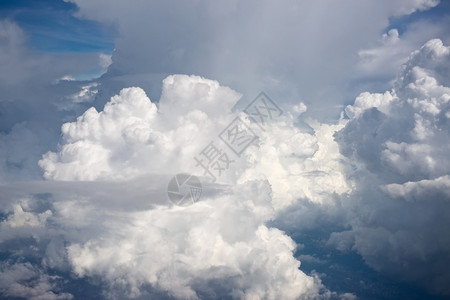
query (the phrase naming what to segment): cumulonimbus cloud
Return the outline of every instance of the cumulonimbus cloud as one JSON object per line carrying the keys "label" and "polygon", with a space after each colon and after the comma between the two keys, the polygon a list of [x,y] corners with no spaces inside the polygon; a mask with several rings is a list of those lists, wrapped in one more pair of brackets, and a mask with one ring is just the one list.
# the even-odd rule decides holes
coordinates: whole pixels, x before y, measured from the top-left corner
{"label": "cumulonimbus cloud", "polygon": [[[449,94],[448,81],[449,49],[438,40],[432,40],[410,56],[396,80],[393,90],[380,94],[362,93],[346,111],[349,117],[329,125],[307,119],[307,125],[298,126],[298,115],[306,110],[302,103],[284,109],[285,113],[263,130],[253,127],[258,137],[218,179],[215,192],[205,192],[202,201],[186,208],[172,206],[165,198],[166,184],[149,176],[185,171],[205,175],[193,158],[212,140],[226,150],[226,145],[220,143],[219,133],[238,115],[247,126],[254,126],[245,114],[231,109],[241,95],[215,81],[196,76],[172,75],[164,79],[161,100],[157,103],[152,102],[141,88],[133,87],[124,89],[110,100],[101,111],[90,108],[75,121],[63,124],[59,150],[46,153],[39,162],[53,193],[33,192],[31,196],[39,205],[30,205],[16,193],[7,193],[8,199],[3,210],[8,216],[2,223],[2,243],[33,231],[35,247],[28,255],[35,258],[45,249],[42,265],[48,269],[71,270],[77,278],[101,278],[106,297],[143,297],[161,294],[177,298],[217,298],[224,295],[236,298],[304,299],[339,296],[327,290],[316,276],[305,274],[293,254],[297,245],[286,233],[269,225],[269,221],[288,216],[285,212],[302,200],[326,209],[340,205],[344,208],[333,212],[351,229],[331,234],[328,243],[341,250],[354,249],[376,270],[419,283],[437,293],[447,293],[448,272],[443,268],[448,262],[450,243],[444,228],[450,228],[447,219],[441,216],[448,211]],[[285,221],[294,226],[321,226],[321,219],[309,222],[315,213],[305,209],[301,217]],[[148,206],[144,206],[146,189],[157,191],[149,194]],[[127,193],[114,193],[123,188]]]}
{"label": "cumulonimbus cloud", "polygon": [[[339,169],[340,165],[337,144],[332,141],[332,133],[344,124],[330,125],[310,123],[316,128],[317,134],[300,130],[293,123],[306,108],[303,104],[273,122],[264,130],[258,130],[258,125],[249,123],[247,115],[231,109],[241,95],[213,81],[196,76],[174,75],[163,80],[163,94],[158,104],[152,103],[141,88],[126,88],[111,99],[99,113],[92,107],[74,122],[63,124],[60,151],[46,153],[39,163],[47,179],[59,181],[111,181],[121,182],[138,179],[149,174],[186,171],[203,175],[194,158],[211,140],[220,143],[218,135],[238,115],[258,133],[258,141],[247,148],[241,157],[234,155],[232,168],[223,173],[219,181],[232,186],[230,195],[204,196],[202,201],[186,209],[181,209],[166,205],[150,210],[127,213],[113,211],[97,214],[96,220],[89,219],[90,211],[100,209],[95,205],[88,210],[82,209],[83,203],[70,201],[71,210],[65,209],[69,202],[55,203],[55,220],[68,220],[83,219],[85,229],[95,226],[97,233],[71,242],[67,247],[68,260],[78,277],[101,276],[115,292],[126,288],[135,297],[148,293],[148,286],[177,298],[195,298],[207,295],[214,298],[217,289],[234,298],[280,298],[287,299],[328,297],[332,294],[321,283],[319,278],[307,275],[299,270],[300,262],[292,256],[297,245],[282,231],[265,225],[278,211],[290,205],[299,195],[320,203],[327,201],[326,194],[349,192],[349,188]],[[122,199],[124,206],[128,200]],[[228,149],[230,157],[234,154]]]}
{"label": "cumulonimbus cloud", "polygon": [[349,201],[350,206],[358,205],[363,208],[350,216],[352,230],[341,233],[336,233],[331,236],[330,243],[344,249],[349,247],[357,251],[374,268],[418,283],[437,293],[450,294],[448,287],[449,273],[443,266],[448,265],[450,258],[449,219],[445,217],[450,211],[449,184],[450,160],[448,154],[450,150],[450,89],[449,84],[450,48],[437,39],[428,42],[409,56],[394,84],[394,89],[383,94],[362,93],[356,100],[355,104],[345,109],[351,119],[345,127],[335,135],[341,150],[355,165],[355,170],[349,174],[356,182],[356,188]]}

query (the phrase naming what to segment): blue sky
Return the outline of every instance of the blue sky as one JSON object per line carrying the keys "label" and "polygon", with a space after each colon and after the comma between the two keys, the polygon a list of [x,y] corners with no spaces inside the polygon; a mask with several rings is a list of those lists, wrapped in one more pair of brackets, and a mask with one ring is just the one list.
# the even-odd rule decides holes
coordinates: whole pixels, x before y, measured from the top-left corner
{"label": "blue sky", "polygon": [[448,24],[450,24],[450,1],[441,1],[438,5],[428,10],[415,12],[409,15],[397,17],[391,17],[390,22],[389,28],[397,28],[402,35],[405,31],[407,26],[413,22],[419,20],[427,20],[433,22],[438,22],[443,19],[447,20]]}
{"label": "blue sky", "polygon": [[99,52],[111,54],[114,48],[114,27],[110,27],[104,26],[96,22],[80,19],[74,16],[77,10],[76,4],[55,0],[46,0],[40,1],[26,0],[10,1],[0,1],[0,17],[12,20],[21,26],[29,36],[29,41],[32,47],[40,51],[47,52]]}
{"label": "blue sky", "polygon": [[[52,52],[93,52],[112,53],[114,46],[114,39],[117,34],[116,28],[112,25],[107,26],[101,23],[79,18],[73,15],[79,10],[74,3],[56,0],[44,0],[40,1],[26,0],[3,0],[0,4],[0,17],[12,20],[18,23],[27,33],[30,37],[30,42],[32,46],[41,51]],[[437,22],[443,19],[448,19],[450,15],[450,2],[446,1],[441,1],[437,6],[425,11],[418,11],[412,14],[404,16],[390,18],[388,28],[398,28],[400,35],[404,32],[406,27],[413,22],[420,20],[427,20],[433,22]]]}

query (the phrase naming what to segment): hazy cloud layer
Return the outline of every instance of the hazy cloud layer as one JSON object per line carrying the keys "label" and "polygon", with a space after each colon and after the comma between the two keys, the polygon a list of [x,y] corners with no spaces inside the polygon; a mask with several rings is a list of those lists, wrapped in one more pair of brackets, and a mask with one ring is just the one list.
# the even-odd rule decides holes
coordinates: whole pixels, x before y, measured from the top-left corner
{"label": "hazy cloud layer", "polygon": [[131,6],[125,1],[97,1],[73,0],[80,8],[78,16],[117,26],[118,36],[111,66],[104,81],[115,84],[105,84],[105,94],[112,96],[122,88],[130,86],[140,86],[153,98],[159,98],[160,81],[168,75],[176,73],[194,74],[214,79],[243,93],[246,98],[264,90],[281,101],[293,104],[300,100],[306,103],[310,108],[309,114],[321,119],[336,118],[341,110],[341,106],[366,88],[386,88],[407,55],[432,37],[449,38],[442,19],[436,22],[418,21],[408,26],[401,36],[396,36],[394,31],[384,32],[389,23],[389,19],[428,9],[437,5],[439,1],[348,1],[344,2],[326,1],[283,1],[275,3],[270,1],[220,1],[212,3],[208,1],[198,1],[194,4],[179,1],[168,3],[137,1]]}

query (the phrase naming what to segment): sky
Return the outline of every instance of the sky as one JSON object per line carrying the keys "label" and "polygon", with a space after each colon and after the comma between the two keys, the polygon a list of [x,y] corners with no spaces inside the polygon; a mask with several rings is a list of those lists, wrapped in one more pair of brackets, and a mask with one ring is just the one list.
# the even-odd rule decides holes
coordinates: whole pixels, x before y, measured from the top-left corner
{"label": "sky", "polygon": [[450,299],[450,156],[450,2],[445,0],[251,1],[164,1],[82,0],[6,1],[0,1],[0,299]]}

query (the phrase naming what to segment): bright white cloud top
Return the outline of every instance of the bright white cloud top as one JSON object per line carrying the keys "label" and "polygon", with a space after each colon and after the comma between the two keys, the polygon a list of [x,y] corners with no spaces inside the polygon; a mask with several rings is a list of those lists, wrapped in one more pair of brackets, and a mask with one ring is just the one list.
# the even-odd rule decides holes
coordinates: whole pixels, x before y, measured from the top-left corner
{"label": "bright white cloud top", "polygon": [[[298,269],[301,263],[292,256],[296,244],[280,230],[266,227],[265,222],[275,217],[278,210],[292,204],[297,197],[308,197],[315,202],[326,202],[326,195],[349,191],[343,175],[332,167],[340,168],[337,145],[332,141],[333,130],[343,125],[317,125],[318,136],[302,132],[293,125],[293,117],[290,115],[271,125],[267,133],[261,132],[260,146],[252,145],[241,159],[236,158],[236,166],[219,179],[231,185],[231,195],[216,195],[203,197],[202,201],[187,209],[165,206],[143,212],[120,214],[110,212],[98,215],[94,223],[82,225],[96,227],[98,235],[67,247],[68,259],[78,276],[100,275],[108,280],[112,286],[121,285],[130,289],[131,294],[138,296],[142,287],[149,284],[180,299],[197,298],[199,293],[207,293],[207,285],[217,285],[232,297],[251,299],[267,298],[295,299],[299,297],[326,297],[330,295],[317,278],[308,276]],[[174,75],[164,79],[162,96],[158,106],[151,102],[141,88],[127,88],[111,99],[100,113],[93,108],[88,110],[74,122],[63,124],[61,149],[58,153],[48,152],[39,163],[47,180],[99,180],[128,181],[150,174],[162,174],[195,171],[202,173],[195,165],[194,156],[234,118],[231,108],[239,98],[239,94],[213,81],[196,76]],[[98,231],[98,218],[109,225]],[[63,216],[67,219],[86,217],[69,213]],[[72,202],[72,209],[79,211],[78,204]],[[129,194],[130,199],[122,199],[124,205],[133,200]],[[311,180],[311,173],[323,172]],[[147,199],[153,201],[164,203],[164,199]],[[106,208],[92,207],[88,211]]]}

